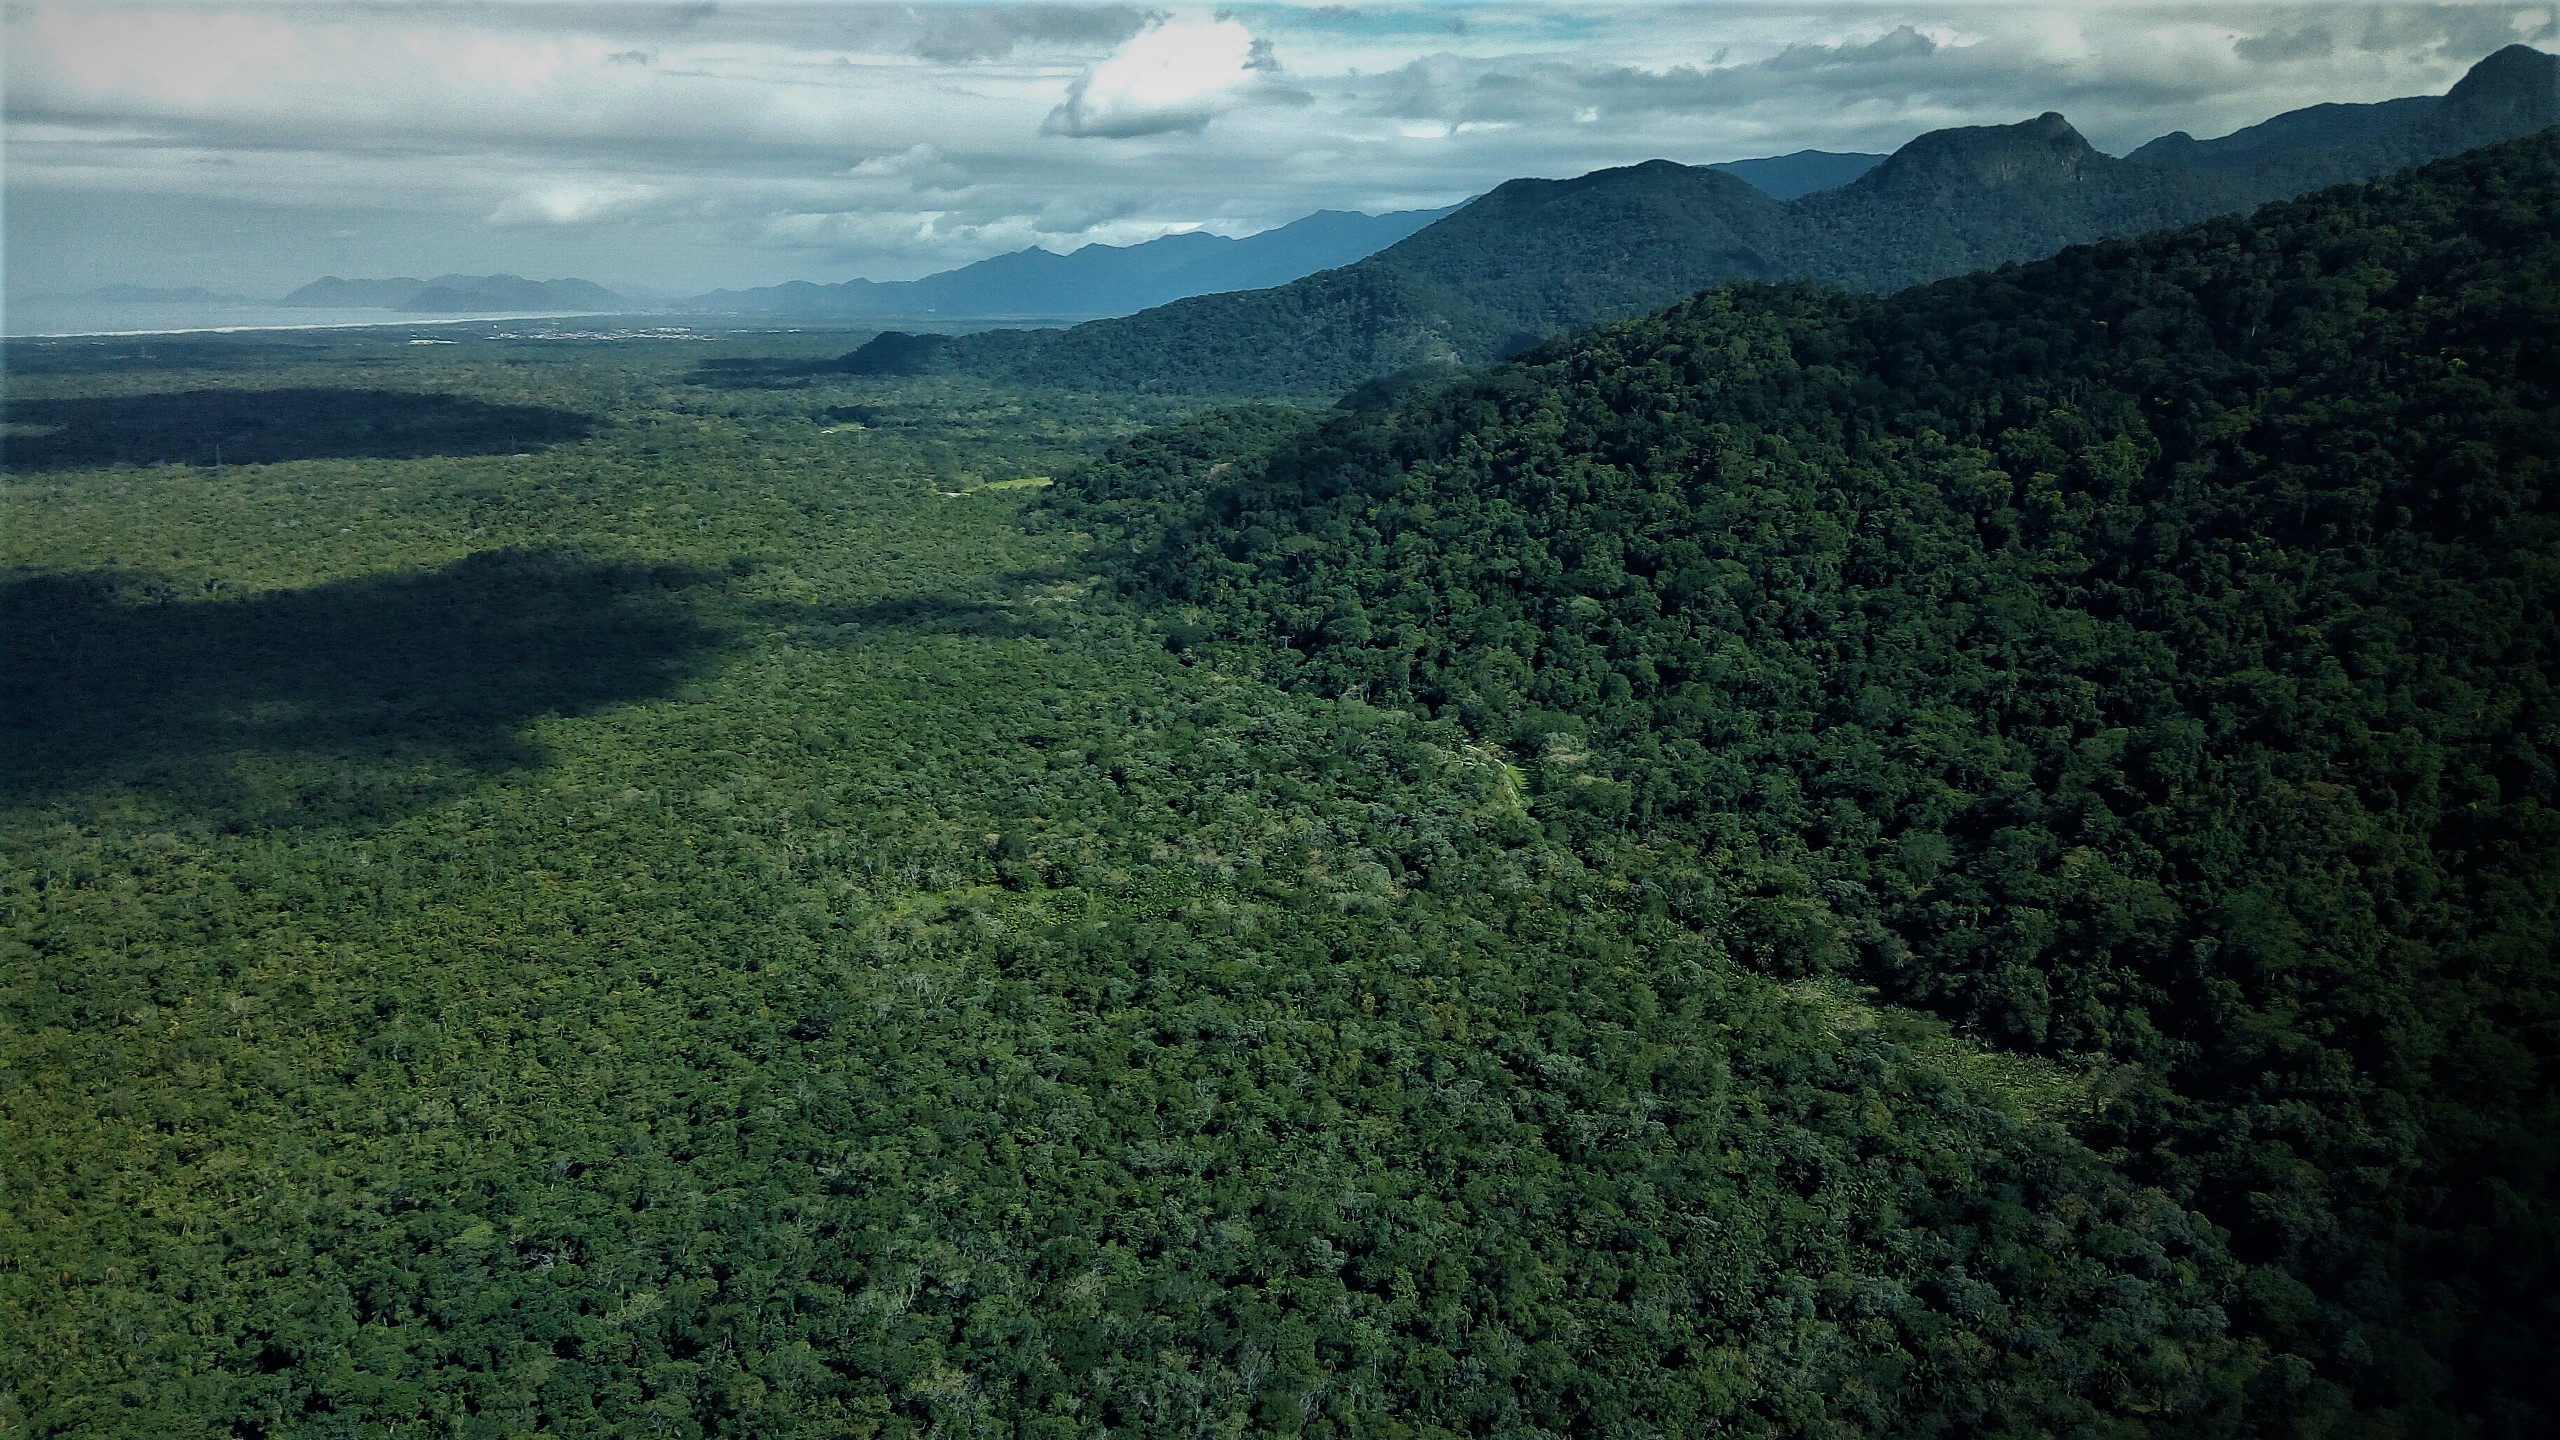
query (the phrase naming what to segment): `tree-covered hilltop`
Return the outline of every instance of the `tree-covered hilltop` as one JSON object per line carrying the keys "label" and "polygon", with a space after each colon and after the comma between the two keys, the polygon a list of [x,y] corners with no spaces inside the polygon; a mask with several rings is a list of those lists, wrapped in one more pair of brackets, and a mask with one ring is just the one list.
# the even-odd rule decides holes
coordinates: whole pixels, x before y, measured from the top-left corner
{"label": "tree-covered hilltop", "polygon": [[1932,131],[1850,183],[1784,203],[1719,170],[1657,161],[1561,181],[1516,179],[1362,262],[1266,291],[1207,296],[1062,331],[996,331],[963,338],[938,356],[935,366],[1019,382],[1192,394],[1333,395],[1377,375],[1427,360],[1480,364],[1570,327],[1635,314],[1730,279],[1804,279],[1878,292],[2053,252],[2066,245],[2148,232],[2530,133],[2560,121],[2560,59],[2519,44],[2484,59],[2448,95],[2375,106],[2328,106],[2284,116],[2217,142],[2155,143],[2133,159],[2099,154],[2057,113],[2013,125]]}
{"label": "tree-covered hilltop", "polygon": [[1122,538],[1115,569],[1132,591],[1187,608],[1169,644],[1259,663],[1294,687],[1449,717],[1515,756],[1544,829],[1590,856],[1686,856],[1664,903],[1705,907],[1732,951],[1771,975],[1857,978],[2003,1046],[2095,1067],[2082,1138],[2222,1226],[2243,1273],[2218,1299],[2257,1365],[2247,1393],[2255,1433],[2542,1434],[2560,1422],[2548,1357],[2560,1351],[2552,1169],[2560,1149],[2560,319],[2560,135],[2542,134],[2388,180],[1878,299],[1797,285],[1719,288],[1656,315],[1552,343],[1495,372],[1319,422],[1237,411],[1139,442],[1061,482],[1056,509]]}

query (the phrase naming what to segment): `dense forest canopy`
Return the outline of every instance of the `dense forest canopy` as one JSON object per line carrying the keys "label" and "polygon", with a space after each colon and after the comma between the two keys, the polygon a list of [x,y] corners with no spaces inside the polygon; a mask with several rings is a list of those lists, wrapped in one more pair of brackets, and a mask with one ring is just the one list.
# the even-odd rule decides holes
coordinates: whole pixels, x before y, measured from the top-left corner
{"label": "dense forest canopy", "polygon": [[[1378,376],[1325,411],[953,374],[969,345],[816,333],[646,338],[527,328],[414,349],[400,332],[11,345],[0,575],[0,1429],[40,1436],[1377,1436],[2543,1436],[2555,1426],[2554,1053],[2560,1053],[2560,655],[2560,133],[2374,183],[1895,294],[1742,282],[1473,371],[1313,325],[1292,376]],[[1355,268],[1251,303],[1442,304],[1441,281]],[[1994,137],[2080,164],[2053,126]]]}
{"label": "dense forest canopy", "polygon": [[2560,1030],[2560,693],[2560,133],[2198,227],[1873,299],[1806,287],[1718,288],[1658,315],[1559,341],[1489,375],[1323,421],[1255,409],[1208,416],[1069,476],[1054,509],[1129,538],[1116,572],[1134,593],[1192,607],[1178,644],[1228,642],[1285,685],[1448,718],[1521,756],[1534,815],[1598,864],[1629,846],[1695,858],[1684,885],[1724,947],[1765,974],[1858,980],[2004,1046],[2103,1072],[2078,1133],[2129,1178],[2202,1210],[2243,1269],[2223,1303],[2260,1360],[2251,1406],[2258,1425],[2543,1428],[2553,1422],[2555,1076]]}
{"label": "dense forest canopy", "polygon": [[[1741,965],[1692,866],[1601,865],[1545,827],[1515,757],[1447,721],[1295,690],[1167,647],[1164,626],[1095,593],[1082,534],[1016,523],[1041,482],[1171,411],[1148,403],[811,371],[738,384],[726,365],[783,343],[487,340],[417,351],[397,336],[13,346],[9,424],[51,458],[8,479],[0,641],[0,1417],[31,1435],[1018,1435],[2045,1432],[2134,1433],[2148,1413],[2228,1426],[2255,1364],[2219,1307],[2236,1274],[2210,1226],[2071,1136],[2094,1081],[2068,1065],[1987,1047],[1848,985]],[[182,426],[122,431],[119,414],[256,416],[215,393],[427,414],[439,421],[213,466]]]}

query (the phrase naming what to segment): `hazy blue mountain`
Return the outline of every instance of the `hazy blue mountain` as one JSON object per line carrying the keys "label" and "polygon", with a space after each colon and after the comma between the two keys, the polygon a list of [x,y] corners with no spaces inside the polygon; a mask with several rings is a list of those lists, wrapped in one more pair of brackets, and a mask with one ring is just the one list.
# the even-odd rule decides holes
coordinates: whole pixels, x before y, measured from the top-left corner
{"label": "hazy blue mountain", "polygon": [[1361,259],[1451,213],[1451,208],[1374,215],[1326,210],[1248,237],[1232,238],[1194,231],[1129,246],[1090,245],[1064,255],[1032,247],[912,281],[797,282],[740,291],[715,291],[686,303],[690,309],[815,317],[948,315],[953,317],[1122,315],[1193,295],[1268,287]]}
{"label": "hazy blue mountain", "polygon": [[1832,188],[1852,182],[1888,157],[1880,154],[1829,152],[1808,149],[1781,156],[1719,162],[1706,167],[1737,176],[1779,200],[1790,200],[1815,191]]}
{"label": "hazy blue mountain", "polygon": [[[2055,252],[2070,245],[2184,224],[2560,124],[2560,59],[2519,45],[2486,58],[2446,96],[2373,107],[2318,107],[2257,126],[2251,139],[2165,145],[2143,160],[2101,154],[2056,112],[2012,125],[1953,128],[1920,136],[1850,182],[1782,203],[1726,169],[1655,161],[1563,181],[1515,180],[1359,263],[1258,292],[1207,295],[1062,331],[993,331],[898,361],[1061,385],[1097,383],[1203,394],[1333,393],[1412,365],[1482,363],[1581,324],[1640,313],[1722,280],[1802,278],[1875,293]],[[2163,161],[2198,145],[2214,164]]]}
{"label": "hazy blue mountain", "polygon": [[278,300],[277,304],[289,306],[396,309],[427,288],[428,282],[410,277],[382,279],[344,279],[334,276],[327,276],[300,287]]}
{"label": "hazy blue mountain", "polygon": [[384,279],[344,279],[328,276],[301,287],[277,302],[286,306],[324,308],[383,308],[415,313],[457,313],[506,309],[603,310],[627,306],[625,298],[606,288],[581,279],[531,280],[511,274],[471,276],[449,274],[428,281],[404,276]]}

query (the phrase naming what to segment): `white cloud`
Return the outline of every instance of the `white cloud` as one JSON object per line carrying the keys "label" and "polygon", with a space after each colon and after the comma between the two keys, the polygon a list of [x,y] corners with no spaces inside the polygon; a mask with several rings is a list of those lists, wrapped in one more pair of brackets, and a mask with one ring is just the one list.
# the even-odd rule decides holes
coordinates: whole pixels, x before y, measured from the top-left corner
{"label": "white cloud", "polygon": [[969,180],[966,170],[953,162],[932,144],[920,142],[901,152],[867,158],[850,167],[846,174],[861,180],[883,180],[900,182],[914,191],[948,191],[968,188]]}
{"label": "white cloud", "polygon": [[489,224],[500,226],[545,225],[569,226],[590,224],[632,216],[646,210],[661,192],[654,186],[615,182],[573,183],[541,185],[513,194],[486,217]]}
{"label": "white cloud", "polygon": [[1239,19],[1219,17],[1168,19],[1141,32],[1070,83],[1066,99],[1053,110],[1042,128],[1047,133],[1084,137],[1125,138],[1177,131],[1199,132],[1214,117],[1255,99],[1297,95],[1276,82],[1277,63],[1267,42],[1257,40]]}

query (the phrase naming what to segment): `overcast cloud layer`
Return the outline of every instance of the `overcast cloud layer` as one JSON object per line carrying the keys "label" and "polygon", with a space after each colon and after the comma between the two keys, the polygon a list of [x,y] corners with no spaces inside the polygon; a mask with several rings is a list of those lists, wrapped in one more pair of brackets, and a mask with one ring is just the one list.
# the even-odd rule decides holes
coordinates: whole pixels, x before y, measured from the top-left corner
{"label": "overcast cloud layer", "polygon": [[126,282],[275,294],[316,276],[512,271],[678,293],[788,279],[905,278],[1032,244],[1128,243],[1183,229],[1245,234],[1323,207],[1383,210],[1447,204],[1517,175],[1565,175],[1657,157],[1698,163],[1805,149],[1889,150],[1924,130],[2063,112],[2100,148],[2120,152],[2171,128],[2210,137],[2300,105],[2439,92],[2499,45],[2560,40],[2553,4],[1740,6],[1419,4],[1342,6],[394,4],[6,6],[8,288],[19,295]]}

